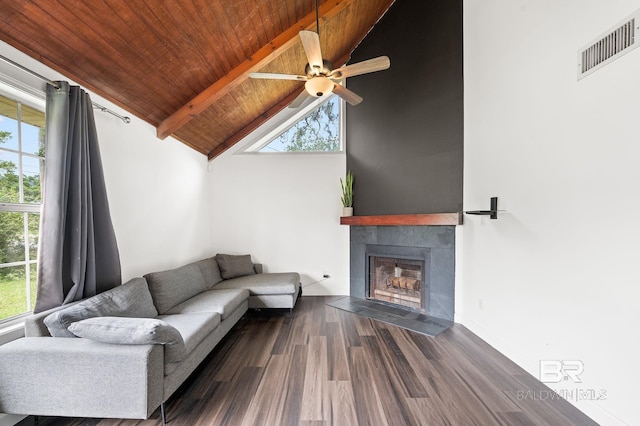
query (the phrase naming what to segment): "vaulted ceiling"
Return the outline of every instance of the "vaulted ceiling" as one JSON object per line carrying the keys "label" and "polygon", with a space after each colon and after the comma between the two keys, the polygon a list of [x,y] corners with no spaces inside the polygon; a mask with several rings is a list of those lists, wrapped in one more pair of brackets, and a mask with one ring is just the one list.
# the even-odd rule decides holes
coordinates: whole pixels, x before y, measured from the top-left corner
{"label": "vaulted ceiling", "polygon": [[[304,88],[302,82],[282,80],[254,80],[247,76],[252,71],[303,74],[307,60],[298,35],[299,30],[316,30],[315,0],[0,0],[0,39],[29,55],[156,127],[158,136],[163,139],[170,135],[212,159],[233,145],[273,115],[288,105]],[[355,48],[390,6],[394,0],[319,0],[320,38],[323,55],[337,67],[344,65]]]}

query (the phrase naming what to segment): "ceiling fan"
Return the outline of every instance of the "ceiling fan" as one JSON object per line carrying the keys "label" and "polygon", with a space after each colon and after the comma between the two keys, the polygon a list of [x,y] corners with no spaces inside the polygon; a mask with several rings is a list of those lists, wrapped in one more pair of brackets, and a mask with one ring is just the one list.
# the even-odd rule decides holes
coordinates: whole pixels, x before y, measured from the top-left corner
{"label": "ceiling fan", "polygon": [[[351,105],[356,105],[362,102],[363,98],[339,84],[345,78],[378,71],[388,69],[391,63],[387,56],[382,56],[339,68],[333,69],[332,63],[322,57],[319,34],[313,31],[302,30],[299,34],[308,62],[306,66],[304,75],[273,73],[252,72],[248,75],[252,78],[265,79],[296,80],[305,82],[305,89],[288,107],[293,108],[299,108],[309,96],[320,97],[333,92]],[[316,27],[319,32],[318,1],[316,0]]]}

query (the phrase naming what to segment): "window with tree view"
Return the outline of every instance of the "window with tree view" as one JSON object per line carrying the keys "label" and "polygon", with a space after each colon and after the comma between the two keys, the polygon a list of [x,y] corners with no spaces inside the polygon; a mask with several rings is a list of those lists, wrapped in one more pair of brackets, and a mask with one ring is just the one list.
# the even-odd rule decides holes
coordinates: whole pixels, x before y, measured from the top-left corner
{"label": "window with tree view", "polygon": [[31,311],[35,302],[37,271],[36,267],[40,214],[42,181],[44,168],[44,139],[45,117],[43,112],[12,99],[0,95],[0,322]]}
{"label": "window with tree view", "polygon": [[337,96],[333,95],[326,100],[262,146],[257,152],[263,153],[276,152],[333,152],[342,150],[340,118],[340,100]]}

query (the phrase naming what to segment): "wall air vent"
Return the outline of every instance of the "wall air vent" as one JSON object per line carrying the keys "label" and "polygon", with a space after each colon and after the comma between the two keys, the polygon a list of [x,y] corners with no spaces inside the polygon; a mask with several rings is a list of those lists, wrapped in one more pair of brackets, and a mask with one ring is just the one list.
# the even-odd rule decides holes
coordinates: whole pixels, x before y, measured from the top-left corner
{"label": "wall air vent", "polygon": [[636,48],[640,43],[638,39],[640,35],[640,10],[638,10],[620,23],[607,31],[602,35],[578,51],[578,80],[583,78],[625,54]]}

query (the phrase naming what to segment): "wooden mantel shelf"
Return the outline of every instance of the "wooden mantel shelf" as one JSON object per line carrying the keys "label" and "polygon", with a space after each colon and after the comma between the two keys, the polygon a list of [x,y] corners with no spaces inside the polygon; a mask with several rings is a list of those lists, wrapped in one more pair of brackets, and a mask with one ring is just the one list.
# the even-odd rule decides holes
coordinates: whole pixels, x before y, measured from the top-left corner
{"label": "wooden mantel shelf", "polygon": [[356,216],[340,217],[340,225],[361,226],[397,226],[408,225],[412,226],[421,225],[446,225],[450,226],[461,225],[463,220],[463,215],[459,212],[453,213],[417,214],[389,215],[365,216]]}

